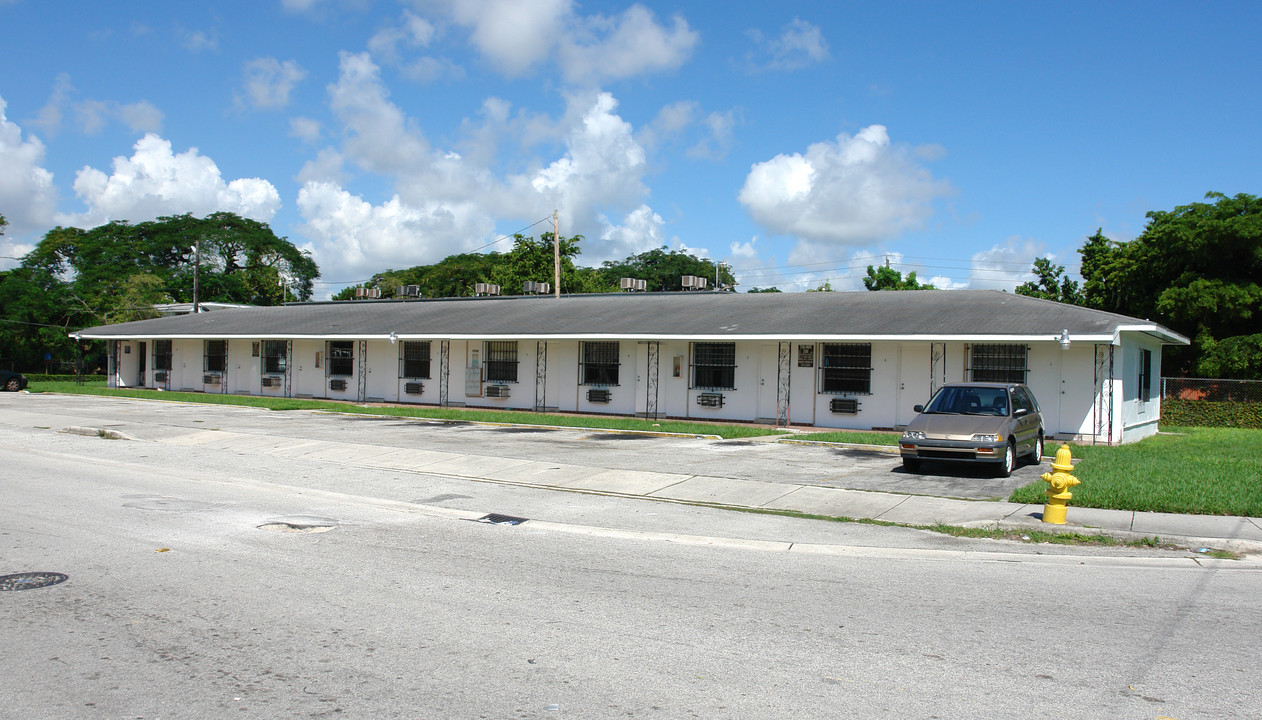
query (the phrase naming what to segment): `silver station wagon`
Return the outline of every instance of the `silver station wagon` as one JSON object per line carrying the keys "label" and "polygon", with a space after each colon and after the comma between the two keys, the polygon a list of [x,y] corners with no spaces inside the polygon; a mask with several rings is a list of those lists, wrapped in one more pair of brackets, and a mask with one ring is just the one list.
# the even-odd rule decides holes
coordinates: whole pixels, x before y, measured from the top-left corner
{"label": "silver station wagon", "polygon": [[1037,402],[1030,390],[1023,384],[970,382],[945,385],[936,392],[927,406],[915,406],[917,416],[907,426],[900,440],[900,449],[903,465],[909,471],[918,471],[922,461],[956,461],[993,464],[1001,477],[1007,477],[1015,470],[1018,458],[1028,456],[1034,464],[1040,462],[1044,447],[1044,424]]}

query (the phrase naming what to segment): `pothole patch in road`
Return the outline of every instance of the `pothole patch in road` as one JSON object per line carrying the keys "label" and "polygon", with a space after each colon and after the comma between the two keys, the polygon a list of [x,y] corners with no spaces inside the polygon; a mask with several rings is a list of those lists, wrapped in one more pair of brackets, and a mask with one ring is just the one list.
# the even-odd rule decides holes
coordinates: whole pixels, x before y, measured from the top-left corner
{"label": "pothole patch in road", "polygon": [[66,574],[52,572],[28,572],[0,576],[0,591],[15,591],[41,588],[61,583],[69,579]]}
{"label": "pothole patch in road", "polygon": [[488,524],[506,525],[515,526],[527,522],[527,518],[516,517],[495,513],[491,513],[475,520],[477,522]]}
{"label": "pothole patch in road", "polygon": [[258,529],[275,532],[294,533],[320,533],[327,532],[337,527],[337,521],[332,519],[314,516],[288,516],[284,517],[271,519],[265,523],[258,526]]}

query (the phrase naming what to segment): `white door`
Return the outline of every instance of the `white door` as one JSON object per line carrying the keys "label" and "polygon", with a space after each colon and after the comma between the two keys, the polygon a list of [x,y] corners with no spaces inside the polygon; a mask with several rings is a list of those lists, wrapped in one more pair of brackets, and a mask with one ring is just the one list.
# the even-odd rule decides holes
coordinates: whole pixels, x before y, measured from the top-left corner
{"label": "white door", "polygon": [[898,356],[897,397],[894,422],[896,427],[903,427],[915,417],[914,406],[928,402],[930,390],[930,345],[926,343],[908,343],[899,345]]}
{"label": "white door", "polygon": [[778,382],[778,345],[771,345],[765,344],[760,346],[759,351],[758,379],[759,383],[757,417],[761,419],[778,419],[778,400],[777,396]]}

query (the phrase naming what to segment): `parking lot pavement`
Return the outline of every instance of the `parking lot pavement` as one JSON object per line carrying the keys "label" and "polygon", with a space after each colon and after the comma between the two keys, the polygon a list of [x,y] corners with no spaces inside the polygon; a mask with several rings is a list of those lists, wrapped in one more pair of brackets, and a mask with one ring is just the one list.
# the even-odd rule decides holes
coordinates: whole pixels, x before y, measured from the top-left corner
{"label": "parking lot pavement", "polygon": [[[1024,465],[1009,478],[992,478],[983,467],[924,464],[920,473],[904,471],[897,453],[872,448],[596,432],[591,430],[497,426],[300,411],[277,412],[241,407],[166,403],[86,396],[29,395],[0,398],[0,423],[54,429],[97,428],[140,440],[179,445],[201,445],[244,454],[254,453],[492,482],[622,496],[883,520],[909,525],[948,524],[1057,529],[1039,522],[1041,507],[1003,502],[1013,489],[1037,480],[1047,465]],[[1262,545],[1262,520],[1223,519],[1078,508],[1071,510],[1069,530],[1105,531],[1116,534],[1218,538]]]}

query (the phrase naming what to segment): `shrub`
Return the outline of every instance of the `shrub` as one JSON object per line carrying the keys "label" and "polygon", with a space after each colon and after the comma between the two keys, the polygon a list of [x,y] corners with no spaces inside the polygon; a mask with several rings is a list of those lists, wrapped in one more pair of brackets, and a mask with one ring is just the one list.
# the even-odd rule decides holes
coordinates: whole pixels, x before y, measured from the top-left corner
{"label": "shrub", "polygon": [[1252,402],[1221,402],[1202,400],[1187,400],[1167,398],[1162,401],[1161,418],[1162,424],[1168,426],[1203,427],[1226,427],[1262,429],[1262,403]]}

